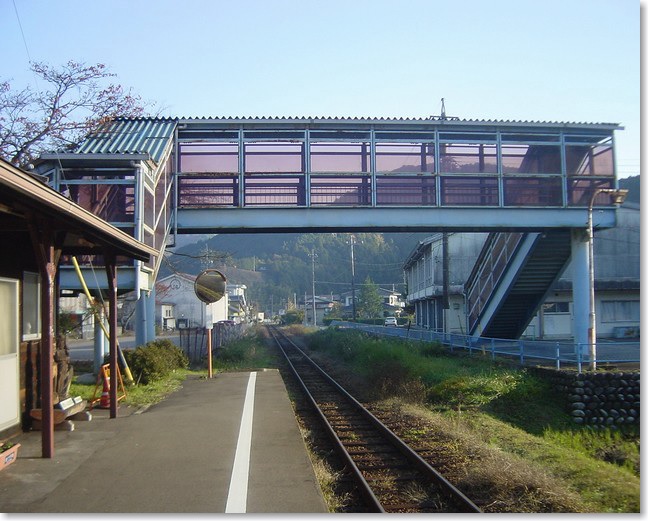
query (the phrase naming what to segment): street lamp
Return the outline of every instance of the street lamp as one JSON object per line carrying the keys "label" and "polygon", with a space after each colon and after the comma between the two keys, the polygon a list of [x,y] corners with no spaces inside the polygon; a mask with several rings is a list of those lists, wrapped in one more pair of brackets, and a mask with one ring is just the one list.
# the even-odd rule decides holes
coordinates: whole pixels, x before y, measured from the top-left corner
{"label": "street lamp", "polygon": [[591,196],[588,208],[588,236],[589,246],[588,250],[589,272],[589,302],[590,306],[589,319],[588,339],[589,347],[590,369],[596,371],[596,358],[597,354],[596,337],[596,318],[595,301],[594,278],[594,249],[593,244],[594,240],[593,229],[593,208],[596,197],[600,194],[610,194],[613,204],[618,205],[623,203],[628,193],[627,189],[615,189],[601,188],[595,190]]}
{"label": "street lamp", "polygon": [[314,249],[312,249],[310,254],[308,254],[312,261],[312,304],[313,322],[313,326],[317,325],[316,305],[315,298],[315,260],[318,255],[316,254]]}
{"label": "street lamp", "polygon": [[350,237],[351,253],[351,276],[352,298],[352,311],[353,321],[356,322],[356,310],[355,287],[355,266],[354,253],[355,237],[352,233]]}

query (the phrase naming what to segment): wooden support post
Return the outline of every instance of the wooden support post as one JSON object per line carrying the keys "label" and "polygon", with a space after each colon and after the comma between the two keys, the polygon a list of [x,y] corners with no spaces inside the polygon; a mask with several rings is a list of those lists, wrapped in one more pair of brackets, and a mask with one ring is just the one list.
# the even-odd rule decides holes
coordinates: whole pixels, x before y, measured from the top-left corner
{"label": "wooden support post", "polygon": [[35,256],[41,276],[41,325],[42,323],[40,362],[40,387],[41,391],[40,402],[42,413],[42,430],[41,441],[43,458],[52,458],[54,454],[53,371],[53,360],[55,332],[55,318],[54,314],[55,304],[55,282],[61,251],[56,245],[62,243],[62,239],[56,240],[55,232],[44,222],[40,222],[30,219],[29,228]]}
{"label": "wooden support post", "polygon": [[110,398],[110,418],[117,418],[118,402],[117,390],[118,386],[117,376],[118,374],[117,357],[117,280],[116,257],[114,251],[105,251],[104,255],[108,286],[108,303],[109,343],[110,388],[109,392]]}

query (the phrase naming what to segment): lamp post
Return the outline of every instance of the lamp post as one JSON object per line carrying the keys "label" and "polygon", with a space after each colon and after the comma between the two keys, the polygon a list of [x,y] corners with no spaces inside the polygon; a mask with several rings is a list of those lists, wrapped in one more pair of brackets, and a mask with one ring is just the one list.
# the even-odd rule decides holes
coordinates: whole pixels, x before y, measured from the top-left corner
{"label": "lamp post", "polygon": [[588,336],[590,367],[592,371],[596,371],[596,359],[597,355],[596,336],[596,317],[595,300],[594,277],[594,249],[593,244],[594,240],[593,229],[593,208],[596,197],[600,194],[609,194],[614,204],[619,205],[623,203],[629,190],[621,189],[615,189],[601,188],[595,190],[592,195],[588,207],[588,234],[589,288],[589,303],[590,307]]}
{"label": "lamp post", "polygon": [[318,256],[313,248],[308,256],[311,258],[312,264],[312,304],[313,322],[313,326],[317,325],[316,307],[315,296],[315,258]]}
{"label": "lamp post", "polygon": [[353,321],[356,322],[356,310],[355,287],[355,266],[354,253],[355,237],[353,234],[350,236],[351,254],[351,276],[352,298],[352,311]]}

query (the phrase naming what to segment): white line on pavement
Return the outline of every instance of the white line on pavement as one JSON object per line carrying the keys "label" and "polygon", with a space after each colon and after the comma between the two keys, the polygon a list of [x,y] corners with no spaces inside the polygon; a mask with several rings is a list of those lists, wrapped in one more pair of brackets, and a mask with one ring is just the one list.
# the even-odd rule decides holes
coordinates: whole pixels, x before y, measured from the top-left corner
{"label": "white line on pavement", "polygon": [[247,496],[252,432],[254,401],[256,378],[256,372],[251,372],[248,381],[234,462],[225,513],[246,513]]}

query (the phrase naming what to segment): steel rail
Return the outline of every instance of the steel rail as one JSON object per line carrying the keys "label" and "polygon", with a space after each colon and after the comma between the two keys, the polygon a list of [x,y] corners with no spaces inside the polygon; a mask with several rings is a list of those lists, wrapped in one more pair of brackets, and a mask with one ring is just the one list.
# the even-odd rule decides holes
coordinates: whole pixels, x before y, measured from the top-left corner
{"label": "steel rail", "polygon": [[[281,334],[282,338],[290,344],[303,358],[309,364],[349,402],[375,427],[424,475],[436,483],[442,491],[452,497],[457,504],[465,507],[465,511],[478,513],[483,512],[474,503],[435,469],[350,394],[288,337],[276,328],[271,328],[270,332],[277,343],[302,387],[315,407],[317,413],[323,420],[327,430],[333,436],[336,443],[340,445],[339,450],[346,454],[345,460],[352,460],[344,447],[343,443],[338,437],[303,381],[277,338],[277,333]],[[352,468],[361,476],[361,472],[353,462]],[[361,481],[370,488],[363,476]]]}
{"label": "steel rail", "polygon": [[[345,449],[342,441],[340,440],[335,431],[322,411],[295,367],[277,337],[277,330],[274,328],[268,328],[269,331],[283,355],[308,400],[313,407],[316,413],[322,422],[328,434],[334,442],[337,452],[343,459],[359,485],[359,490],[371,512],[385,513],[386,512],[350,455]],[[284,334],[284,339],[289,340]]]}

